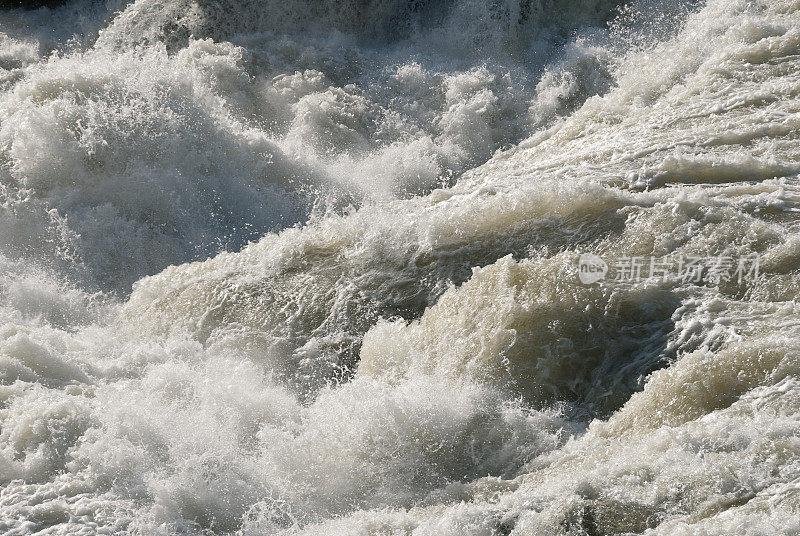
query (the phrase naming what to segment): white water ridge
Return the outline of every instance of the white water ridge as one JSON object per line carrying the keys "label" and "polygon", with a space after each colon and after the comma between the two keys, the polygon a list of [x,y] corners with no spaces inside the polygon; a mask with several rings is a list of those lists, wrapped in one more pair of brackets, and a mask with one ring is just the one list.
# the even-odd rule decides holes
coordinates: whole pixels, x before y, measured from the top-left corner
{"label": "white water ridge", "polygon": [[0,534],[466,535],[800,535],[800,56],[800,0],[285,0],[68,0],[56,8],[0,10]]}

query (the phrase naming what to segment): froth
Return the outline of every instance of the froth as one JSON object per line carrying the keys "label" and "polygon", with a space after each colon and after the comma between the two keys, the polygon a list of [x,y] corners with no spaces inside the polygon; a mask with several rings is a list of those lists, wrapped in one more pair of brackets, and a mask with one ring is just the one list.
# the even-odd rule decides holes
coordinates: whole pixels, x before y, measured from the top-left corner
{"label": "froth", "polygon": [[[800,400],[797,305],[800,282],[798,111],[797,1],[634,2],[615,12],[616,2],[232,2],[139,0],[128,5],[74,1],[53,12],[3,13],[0,63],[0,533],[240,534],[780,534],[797,528]],[[615,281],[615,262],[666,258],[760,258],[758,278],[694,280],[682,273]],[[613,269],[590,283],[577,275],[582,254]],[[50,29],[58,18],[82,21],[76,40]]]}

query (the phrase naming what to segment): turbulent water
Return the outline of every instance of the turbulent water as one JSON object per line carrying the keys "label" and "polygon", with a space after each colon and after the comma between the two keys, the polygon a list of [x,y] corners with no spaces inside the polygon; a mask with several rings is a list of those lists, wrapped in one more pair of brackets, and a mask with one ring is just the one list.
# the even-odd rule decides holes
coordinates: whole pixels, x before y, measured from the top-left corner
{"label": "turbulent water", "polygon": [[[800,75],[800,0],[72,0],[54,9],[0,11],[0,534],[586,535],[800,535]],[[687,259],[718,259],[702,273],[687,271]]]}

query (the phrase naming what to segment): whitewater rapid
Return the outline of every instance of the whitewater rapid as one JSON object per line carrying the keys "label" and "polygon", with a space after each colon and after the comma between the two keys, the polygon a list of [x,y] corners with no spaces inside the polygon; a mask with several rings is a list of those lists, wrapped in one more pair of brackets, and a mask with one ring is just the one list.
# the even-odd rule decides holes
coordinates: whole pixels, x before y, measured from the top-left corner
{"label": "whitewater rapid", "polygon": [[[800,0],[374,0],[71,0],[54,9],[0,11],[0,534],[43,534],[571,535],[800,535],[800,55]],[[667,259],[717,259],[718,278],[653,267]],[[643,265],[643,277],[625,277],[625,260]]]}

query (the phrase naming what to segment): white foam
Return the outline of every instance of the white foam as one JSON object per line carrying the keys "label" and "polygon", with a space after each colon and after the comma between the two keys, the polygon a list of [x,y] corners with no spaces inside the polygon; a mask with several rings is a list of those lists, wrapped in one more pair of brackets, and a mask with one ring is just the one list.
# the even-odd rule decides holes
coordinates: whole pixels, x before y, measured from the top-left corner
{"label": "white foam", "polygon": [[[73,1],[58,9],[0,14],[0,506],[0,532],[14,534],[494,534],[782,534],[796,530],[800,411],[797,293],[800,283],[797,19],[797,0],[629,2],[607,26],[616,2],[305,2],[136,1],[129,4]],[[760,256],[760,279],[693,284],[674,274],[642,281],[581,283],[575,270],[582,252],[613,260],[633,256]]]}

